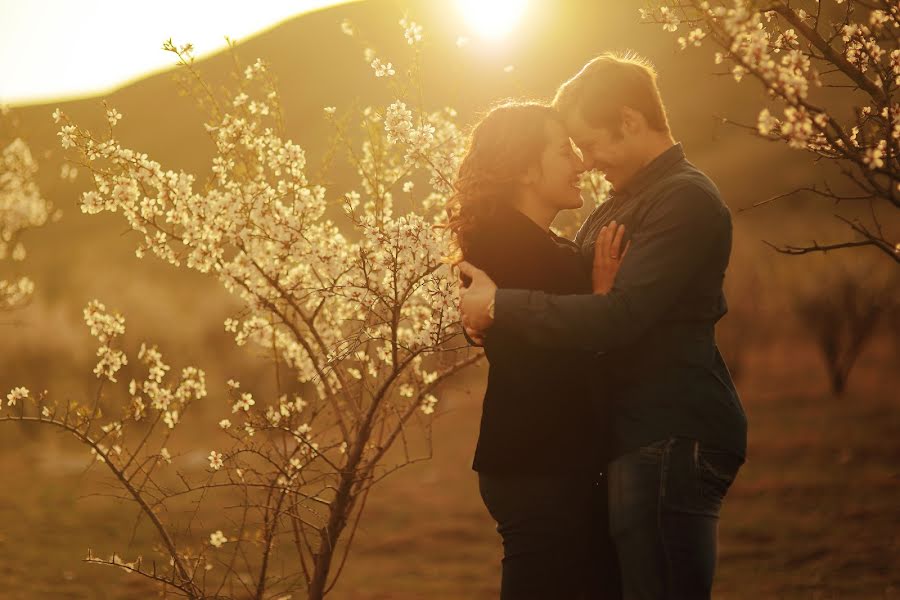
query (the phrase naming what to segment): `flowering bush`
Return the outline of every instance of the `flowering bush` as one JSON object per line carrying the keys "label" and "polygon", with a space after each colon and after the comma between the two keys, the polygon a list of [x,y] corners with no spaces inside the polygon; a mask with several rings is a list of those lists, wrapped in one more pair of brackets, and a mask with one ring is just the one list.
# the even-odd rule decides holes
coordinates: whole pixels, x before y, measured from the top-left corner
{"label": "flowering bush", "polygon": [[[20,238],[25,230],[42,226],[53,216],[51,204],[42,196],[35,180],[35,176],[38,168],[27,144],[20,138],[5,134],[12,127],[8,109],[0,106],[0,265],[5,260],[22,261],[26,256],[26,249]],[[0,312],[23,306],[30,298],[34,289],[33,281],[26,276],[19,276],[12,279],[0,278]]]}
{"label": "flowering bush", "polygon": [[[101,382],[93,406],[71,402],[59,407],[21,387],[10,392],[5,419],[43,422],[72,432],[105,465],[155,528],[170,570],[114,556],[87,560],[140,573],[189,598],[274,597],[303,590],[311,599],[323,598],[338,577],[371,487],[390,472],[417,459],[415,439],[427,458],[430,418],[438,405],[438,385],[482,356],[459,347],[456,279],[443,257],[449,253],[449,231],[438,226],[463,144],[451,108],[429,113],[404,96],[385,108],[368,107],[359,115],[342,115],[333,107],[324,108],[360,177],[359,189],[333,198],[326,187],[308,179],[306,153],[284,134],[278,91],[262,59],[240,70],[240,82],[227,99],[217,97],[195,68],[190,47],[167,43],[163,47],[177,56],[187,88],[209,112],[205,127],[216,147],[208,180],[199,186],[196,175],[167,169],[147,155],[121,145],[114,130],[123,115],[107,106],[109,128],[102,136],[80,127],[57,110],[60,142],[93,177],[94,187],[79,201],[83,213],[117,212],[142,239],[135,252],[212,276],[241,301],[242,309],[223,323],[238,345],[264,348],[294,381],[269,398],[230,380],[214,428],[227,443],[203,450],[205,474],[179,468],[173,484],[165,479],[180,459],[169,450],[189,407],[207,396],[204,371],[186,366],[176,382],[157,347],[142,344],[136,358],[148,368],[143,381],[118,382],[117,374],[130,360],[116,342],[124,333],[124,319],[95,300],[85,308],[85,321],[99,343],[95,373]],[[208,502],[219,493],[230,507],[197,538],[165,517],[181,498]],[[402,90],[415,88],[422,31],[414,22],[400,22],[415,58],[407,72],[367,55],[375,74]],[[98,405],[103,391],[123,399],[113,414],[103,415]]]}
{"label": "flowering bush", "polygon": [[866,203],[867,221],[842,219],[857,239],[827,245],[787,246],[779,250],[793,255],[847,247],[874,246],[900,263],[900,236],[882,223],[884,210],[889,212],[887,223],[896,223],[896,211],[900,206],[900,102],[896,99],[900,85],[900,7],[895,0],[824,0],[752,2],[745,0],[712,2],[704,0],[663,0],[641,10],[642,19],[660,24],[669,32],[687,31],[676,40],[682,49],[699,46],[707,42],[716,45],[715,64],[730,64],[733,77],[740,82],[746,77],[760,81],[773,105],[761,109],[754,131],[758,135],[814,154],[816,158],[836,162],[853,192],[838,191],[828,184],[807,186],[778,198],[802,191],[836,202]]}

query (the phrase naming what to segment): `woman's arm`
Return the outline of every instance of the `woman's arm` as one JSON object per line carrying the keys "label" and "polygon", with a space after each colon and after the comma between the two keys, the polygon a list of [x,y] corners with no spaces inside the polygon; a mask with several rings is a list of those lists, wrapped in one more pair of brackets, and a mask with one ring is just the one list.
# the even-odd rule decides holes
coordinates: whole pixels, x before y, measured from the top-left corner
{"label": "woman's arm", "polygon": [[[486,272],[498,284],[508,288],[537,290],[554,293],[584,293],[591,288],[580,257],[575,251],[568,252],[546,233],[541,231],[523,215],[510,210],[503,221],[485,222],[482,227],[472,232],[466,242],[465,260]],[[463,321],[464,337],[470,345],[487,349],[489,337],[467,328]],[[460,274],[460,285],[464,288],[470,283]]]}

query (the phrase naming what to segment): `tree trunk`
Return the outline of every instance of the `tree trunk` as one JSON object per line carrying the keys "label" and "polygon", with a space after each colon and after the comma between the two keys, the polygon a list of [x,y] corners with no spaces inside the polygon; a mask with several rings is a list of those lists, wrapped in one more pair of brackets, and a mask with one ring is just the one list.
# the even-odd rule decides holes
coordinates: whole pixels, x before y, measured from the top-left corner
{"label": "tree trunk", "polygon": [[320,533],[320,545],[318,553],[314,557],[314,570],[309,589],[309,600],[324,600],[330,570],[336,549],[337,543],[347,523],[349,515],[354,503],[353,488],[355,477],[355,468],[349,468],[342,474],[341,481],[331,507],[328,524]]}

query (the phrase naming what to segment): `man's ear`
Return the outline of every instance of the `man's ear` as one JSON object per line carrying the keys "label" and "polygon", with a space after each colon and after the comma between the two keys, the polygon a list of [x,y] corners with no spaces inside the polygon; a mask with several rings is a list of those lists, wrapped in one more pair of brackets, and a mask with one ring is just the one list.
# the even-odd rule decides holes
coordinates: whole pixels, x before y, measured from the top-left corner
{"label": "man's ear", "polygon": [[622,108],[622,121],[621,125],[623,133],[633,135],[642,131],[647,128],[646,120],[643,114],[630,107],[626,106]]}

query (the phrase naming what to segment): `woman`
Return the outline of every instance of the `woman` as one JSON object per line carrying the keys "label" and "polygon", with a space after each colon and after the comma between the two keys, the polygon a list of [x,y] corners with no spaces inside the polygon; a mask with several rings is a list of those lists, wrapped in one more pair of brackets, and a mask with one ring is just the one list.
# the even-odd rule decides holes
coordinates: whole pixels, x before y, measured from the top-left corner
{"label": "woman", "polygon": [[[597,482],[604,465],[605,419],[591,409],[588,386],[598,376],[595,357],[527,347],[515,334],[489,333],[483,342],[489,366],[480,432],[472,468],[478,472],[480,493],[504,541],[501,600],[563,600],[589,598],[618,598],[618,568],[607,530],[605,483]],[[619,263],[605,257],[617,255],[623,231],[614,236],[604,230],[597,240],[608,252],[598,251],[593,265],[585,265],[575,244],[550,232],[550,224],[561,210],[579,208],[583,203],[578,185],[582,165],[555,110],[541,104],[514,102],[495,107],[475,128],[457,176],[449,224],[462,257],[488,273],[499,287],[538,290],[556,294],[602,293],[610,289]]]}

